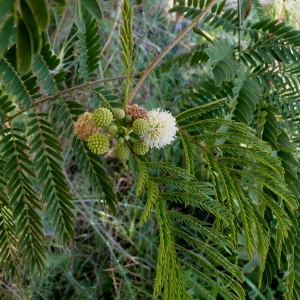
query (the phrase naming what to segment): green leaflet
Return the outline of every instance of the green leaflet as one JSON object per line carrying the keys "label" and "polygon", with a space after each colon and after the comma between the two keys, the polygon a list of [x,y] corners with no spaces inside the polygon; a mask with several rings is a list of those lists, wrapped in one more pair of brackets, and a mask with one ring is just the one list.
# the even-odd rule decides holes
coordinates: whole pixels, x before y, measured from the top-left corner
{"label": "green leaflet", "polygon": [[31,39],[31,41],[33,45],[33,53],[37,53],[40,50],[42,42],[41,33],[38,23],[26,1],[27,0],[21,0],[20,2],[20,6],[23,18],[26,25],[30,33]]}
{"label": "green leaflet", "polygon": [[193,145],[189,138],[184,134],[180,133],[179,134],[180,138],[183,145],[184,153],[185,153],[186,167],[187,171],[191,174],[195,173],[194,172],[194,158],[195,150]]}
{"label": "green leaflet", "polygon": [[26,0],[26,1],[32,12],[33,16],[35,19],[41,32],[46,30],[48,26],[49,20],[49,15],[46,1],[44,0]]}
{"label": "green leaflet", "polygon": [[176,120],[177,122],[181,122],[187,119],[189,119],[193,117],[199,116],[207,112],[220,108],[227,100],[227,98],[223,98],[223,99],[216,100],[206,104],[188,109],[180,113],[176,116]]}
{"label": "green leaflet", "polygon": [[[0,47],[0,58],[3,55],[8,45],[9,41],[12,31],[14,23],[14,17],[12,16],[5,20],[5,24],[0,28],[0,38],[1,42]],[[1,17],[0,19],[1,21]]]}
{"label": "green leaflet", "polygon": [[146,167],[144,163],[140,161],[135,161],[137,162],[139,175],[136,188],[136,195],[139,195],[142,191],[143,188],[146,183],[148,177],[148,173]]}
{"label": "green leaflet", "polygon": [[142,226],[148,219],[150,215],[151,210],[155,203],[158,196],[158,187],[152,180],[148,180],[148,193],[146,205],[140,220],[140,226]]}
{"label": "green leaflet", "polygon": [[99,20],[103,19],[102,18],[102,11],[100,6],[97,0],[81,0],[83,5],[84,5],[87,10],[96,18]]}
{"label": "green leaflet", "polygon": [[30,31],[29,30],[23,19],[19,18],[18,20],[17,29],[17,45],[18,43],[17,52],[17,69],[19,73],[23,75],[28,73],[30,70],[32,66],[33,60],[33,43]]}

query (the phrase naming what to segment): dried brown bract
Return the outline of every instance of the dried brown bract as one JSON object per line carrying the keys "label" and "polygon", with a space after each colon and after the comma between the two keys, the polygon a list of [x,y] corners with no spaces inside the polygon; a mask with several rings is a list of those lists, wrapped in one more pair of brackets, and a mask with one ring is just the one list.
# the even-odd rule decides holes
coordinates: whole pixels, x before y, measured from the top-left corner
{"label": "dried brown bract", "polygon": [[98,132],[100,130],[93,124],[92,119],[92,113],[86,112],[84,114],[80,115],[77,121],[74,125],[74,134],[83,139],[87,139],[94,133]]}
{"label": "dried brown bract", "polygon": [[139,118],[143,118],[144,119],[148,118],[148,114],[147,110],[143,107],[136,105],[138,104],[134,104],[131,106],[132,105],[127,105],[125,110],[127,114],[132,116],[133,121]]}

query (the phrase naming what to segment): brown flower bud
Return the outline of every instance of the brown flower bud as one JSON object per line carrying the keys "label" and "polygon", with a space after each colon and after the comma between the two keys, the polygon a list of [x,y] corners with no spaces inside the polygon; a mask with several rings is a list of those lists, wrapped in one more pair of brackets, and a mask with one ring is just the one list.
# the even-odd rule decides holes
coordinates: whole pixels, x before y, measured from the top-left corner
{"label": "brown flower bud", "polygon": [[148,117],[148,113],[146,109],[143,107],[136,105],[138,104],[134,104],[131,106],[132,105],[127,105],[125,111],[127,115],[131,115],[133,120],[133,121],[139,118],[146,119]]}
{"label": "brown flower bud", "polygon": [[84,114],[80,115],[77,121],[74,125],[74,134],[81,138],[86,140],[94,133],[98,132],[99,129],[93,124],[92,119],[92,113],[86,112]]}

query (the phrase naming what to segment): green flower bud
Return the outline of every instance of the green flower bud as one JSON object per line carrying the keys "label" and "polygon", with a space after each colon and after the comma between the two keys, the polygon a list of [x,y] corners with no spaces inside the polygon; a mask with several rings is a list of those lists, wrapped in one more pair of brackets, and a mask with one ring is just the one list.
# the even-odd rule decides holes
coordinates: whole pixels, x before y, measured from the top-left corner
{"label": "green flower bud", "polygon": [[124,141],[123,137],[119,137],[117,140],[119,144],[123,144],[124,142]]}
{"label": "green flower bud", "polygon": [[88,146],[92,153],[93,152],[95,154],[101,154],[106,152],[109,148],[109,142],[108,138],[104,135],[100,133],[95,133],[91,135],[88,140]]}
{"label": "green flower bud", "polygon": [[128,124],[132,122],[132,116],[130,115],[125,115],[124,122],[126,124]]}
{"label": "green flower bud", "polygon": [[123,160],[128,160],[129,158],[129,151],[126,146],[120,145],[119,144],[115,151],[115,154],[118,159]]}
{"label": "green flower bud", "polygon": [[149,151],[149,147],[141,140],[140,140],[136,142],[135,142],[133,146],[133,150],[136,154],[140,155],[144,155],[145,154]]}
{"label": "green flower bud", "polygon": [[134,121],[133,124],[132,129],[133,127],[133,132],[141,136],[149,131],[149,124],[147,120],[139,118]]}
{"label": "green flower bud", "polygon": [[108,133],[113,136],[116,136],[118,133],[118,127],[116,125],[112,124],[113,125],[110,125],[108,129]]}
{"label": "green flower bud", "polygon": [[125,111],[122,109],[115,109],[113,113],[113,114],[115,118],[115,119],[120,120],[124,119],[125,115]]}
{"label": "green flower bud", "polygon": [[106,108],[100,108],[96,110],[95,111],[92,116],[92,120],[94,124],[98,127],[104,127],[108,126],[111,122],[113,118],[113,116],[110,110]]}

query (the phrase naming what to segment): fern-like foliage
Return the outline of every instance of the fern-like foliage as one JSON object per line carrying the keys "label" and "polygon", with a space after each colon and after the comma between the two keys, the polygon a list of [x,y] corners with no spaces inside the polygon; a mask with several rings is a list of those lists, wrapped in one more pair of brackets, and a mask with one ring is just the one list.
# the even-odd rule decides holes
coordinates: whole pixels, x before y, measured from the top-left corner
{"label": "fern-like foliage", "polygon": [[176,63],[178,63],[178,66],[181,67],[186,63],[189,61],[190,66],[193,67],[199,64],[200,63],[206,63],[209,59],[206,53],[205,54],[206,44],[204,43],[192,47],[190,51],[178,54],[168,60],[167,61],[162,67],[162,71],[167,71],[169,67],[175,64]]}
{"label": "fern-like foliage", "polygon": [[[180,126],[180,134],[185,136],[191,143],[193,147],[199,148],[208,165],[208,169],[212,177],[214,202],[226,206],[228,210],[224,225],[230,227],[233,244],[237,244],[237,228],[242,227],[245,235],[246,247],[249,259],[257,252],[262,262],[268,261],[272,245],[276,244],[275,260],[279,261],[284,257],[289,258],[290,252],[284,251],[282,247],[284,239],[291,237],[293,230],[289,215],[297,208],[297,201],[284,182],[284,173],[279,160],[274,157],[270,156],[272,149],[268,144],[258,139],[253,135],[254,131],[245,125],[222,119],[215,119],[210,120],[206,119]],[[269,233],[272,225],[266,221],[260,211],[259,207],[265,207],[277,222],[277,233],[275,237],[270,239]],[[190,192],[196,188],[189,184],[186,188],[179,180],[168,180],[160,178],[155,181],[172,188],[182,188]],[[178,121],[184,122],[184,115],[196,119],[201,112],[201,107],[184,111],[177,116]],[[270,197],[269,192],[283,200],[288,211],[281,207],[281,202]],[[188,219],[184,221],[187,226],[191,226],[195,229],[194,219]],[[262,265],[261,274],[265,274],[265,270],[271,266]],[[182,232],[179,237],[191,242]],[[210,237],[214,241],[221,241],[223,239]],[[172,218],[178,219],[171,212]],[[209,294],[204,297],[210,299]],[[211,104],[213,110],[215,103]],[[192,244],[197,245],[196,240]],[[210,106],[204,105],[206,109]],[[168,198],[168,193],[164,192]]]}
{"label": "fern-like foliage", "polygon": [[[218,4],[214,4],[211,10],[204,19],[204,23],[207,23],[208,26],[215,29],[221,26],[225,32],[233,31],[234,35],[237,31],[238,25],[238,15],[237,10],[233,8],[223,11],[224,5],[225,7],[226,0],[225,0]],[[209,1],[202,0],[198,1],[199,0],[187,1],[181,0],[177,1],[181,6],[176,6],[172,8],[169,12],[177,12],[181,14],[185,14],[184,17],[193,19],[197,17],[207,5]]]}
{"label": "fern-like foliage", "polygon": [[216,86],[220,86],[223,81],[231,81],[231,76],[234,76],[236,74],[236,70],[238,66],[238,62],[232,59],[231,57],[233,53],[233,48],[230,44],[228,40],[224,39],[215,39],[213,44],[209,44],[205,51],[210,58],[213,66],[212,72],[213,72],[215,83]]}
{"label": "fern-like foliage", "polygon": [[43,245],[43,235],[42,230],[43,226],[40,218],[41,207],[32,183],[28,178],[28,176],[35,178],[35,174],[33,171],[33,164],[29,158],[26,151],[30,149],[26,144],[23,129],[11,128],[2,130],[1,134],[5,136],[1,141],[5,141],[5,145],[1,147],[1,159],[6,163],[3,169],[5,178],[8,178],[7,187],[7,194],[9,198],[9,206],[14,208],[13,213],[5,216],[13,216],[13,219],[7,220],[10,222],[17,220],[14,236],[18,237],[17,242],[18,251],[22,253],[22,262],[25,266],[29,265],[32,273],[36,267],[42,273],[46,257]]}
{"label": "fern-like foliage", "polygon": [[6,120],[7,114],[15,109],[15,106],[11,100],[10,100],[8,95],[2,95],[2,91],[0,89],[0,124],[2,125],[4,124]]}
{"label": "fern-like foliage", "polygon": [[50,45],[46,41],[46,36],[43,40],[43,44],[40,54],[35,56],[32,72],[37,72],[37,81],[43,83],[43,87],[47,93],[53,97],[57,94],[58,90],[57,84],[62,83],[65,79],[65,71],[58,72],[52,76],[51,71],[55,70],[55,68],[59,65],[60,61],[56,56],[51,53]]}
{"label": "fern-like foliage", "polygon": [[0,235],[1,237],[0,242],[1,248],[0,253],[1,265],[3,265],[3,270],[8,278],[12,279],[15,277],[20,278],[19,258],[16,249],[17,242],[15,237],[16,227],[15,223],[13,221],[13,213],[9,206],[9,199],[5,191],[7,184],[8,179],[3,175],[5,175],[3,170],[5,166],[5,161],[0,160],[0,164],[1,168],[0,173],[0,227]]}
{"label": "fern-like foliage", "polygon": [[[207,260],[208,259],[219,265],[235,277],[242,279],[242,275],[239,269],[233,265],[217,250],[196,238],[191,231],[197,232],[202,234],[209,239],[211,243],[228,251],[233,248],[233,244],[224,236],[219,232],[209,227],[208,223],[199,221],[198,219],[186,214],[166,210],[166,208],[163,200],[182,203],[188,206],[200,207],[211,212],[222,219],[227,223],[229,212],[222,204],[218,204],[212,197],[214,192],[209,187],[204,187],[193,181],[189,173],[169,164],[161,163],[153,163],[147,162],[146,165],[150,170],[157,170],[160,174],[165,173],[167,174],[158,176],[153,174],[148,182],[148,193],[147,202],[143,216],[147,216],[152,203],[156,203],[156,209],[160,227],[160,244],[157,269],[157,274],[154,289],[154,299],[164,290],[164,299],[169,299],[170,295],[176,298],[185,299],[192,299],[192,297],[188,292],[188,288],[196,289],[198,294],[207,299],[214,299],[212,294],[207,288],[207,284],[213,286],[222,294],[232,297],[232,299],[238,299],[244,296],[244,292],[238,284],[234,283],[231,290],[227,290],[222,287],[224,282],[233,281],[228,274],[216,270]],[[199,270],[192,275],[197,279],[192,278],[187,272],[192,269],[196,271],[194,264],[203,268],[203,272]],[[182,246],[185,243],[192,246],[194,250],[187,250],[187,248]],[[197,251],[203,251],[207,257],[205,260]],[[165,187],[162,191],[158,192],[158,186]],[[220,284],[215,282],[216,277],[222,282]],[[179,229],[177,224],[183,224]],[[202,259],[207,262],[204,265]],[[145,171],[140,168],[140,172]]]}
{"label": "fern-like foliage", "polygon": [[80,66],[78,70],[80,78],[83,78],[84,82],[88,81],[89,77],[94,77],[96,76],[94,72],[98,68],[100,59],[100,49],[101,47],[99,31],[99,26],[97,25],[97,21],[88,10],[84,7],[78,8],[81,6],[80,1],[76,8],[71,8],[72,12],[76,15],[76,20],[78,28],[78,32],[77,35],[79,39],[76,44],[78,48],[79,60],[79,66]]}
{"label": "fern-like foliage", "polygon": [[43,202],[46,207],[46,211],[49,215],[54,227],[59,243],[63,244],[66,249],[67,245],[68,237],[74,240],[75,236],[73,218],[74,220],[72,197],[70,193],[61,167],[59,163],[63,160],[57,151],[62,152],[62,150],[58,142],[55,138],[56,134],[52,129],[52,125],[43,117],[48,117],[47,113],[34,113],[28,114],[31,119],[27,126],[31,129],[27,132],[27,136],[33,135],[30,145],[31,147],[30,152],[35,154],[33,162],[35,166],[35,172],[40,185],[44,183],[42,195]]}
{"label": "fern-like foliage", "polygon": [[[70,240],[75,240],[74,208],[73,199],[68,186],[62,166],[63,159],[62,152],[56,132],[53,128],[54,122],[48,113],[41,112],[36,107],[35,99],[42,96],[39,91],[46,97],[39,99],[38,103],[57,97],[60,93],[61,84],[65,79],[65,71],[57,71],[60,61],[53,52],[45,34],[43,34],[41,49],[35,54],[32,69],[27,75],[19,76],[16,67],[16,44],[8,49],[0,60],[0,68],[1,80],[6,92],[0,94],[0,162],[0,183],[1,187],[0,198],[0,261],[5,273],[12,278],[19,275],[21,270],[28,267],[32,274],[36,269],[42,273],[46,258],[42,220],[44,214],[52,223],[58,241],[66,250]],[[90,12],[92,8],[91,3],[86,2],[79,10],[80,3],[77,7],[78,11],[74,11],[80,25],[78,30],[79,72],[86,83],[97,68],[100,57],[99,28],[94,17],[99,18],[99,10]],[[116,212],[115,206],[117,202],[112,182],[108,176],[99,157],[90,153],[85,142],[74,138],[74,154],[78,160],[78,164],[90,178],[92,188],[101,200],[105,200],[112,211]],[[73,135],[73,123],[84,111],[81,104],[74,101],[58,100],[56,106],[60,106],[58,117],[58,122],[63,124],[62,132],[69,138]],[[106,102],[120,107],[120,103],[116,103],[117,97],[103,87],[97,87],[90,92],[94,94],[95,104]],[[19,128],[15,122],[13,113],[17,108],[26,112],[29,119],[26,125],[26,130]],[[13,96],[17,105],[13,105]]]}
{"label": "fern-like foliage", "polygon": [[117,200],[112,183],[103,167],[103,163],[101,159],[96,155],[90,152],[85,141],[81,141],[76,137],[74,137],[73,142],[73,150],[75,155],[76,153],[76,158],[79,163],[79,168],[82,169],[84,174],[90,178],[93,184],[92,188],[96,193],[99,199],[99,201],[104,199],[105,202],[113,213],[116,214],[116,210],[115,205],[118,203]]}
{"label": "fern-like foliage", "polygon": [[37,86],[36,87],[37,78],[36,76],[32,76],[32,72],[26,75],[21,76],[17,73],[16,66],[16,47],[15,45],[6,52],[5,56],[1,58],[0,63],[0,74],[2,74],[2,78],[1,78],[3,85],[9,85],[9,90],[13,95],[17,97],[17,102],[19,102],[28,110],[33,99],[40,96],[36,93],[41,89]]}

